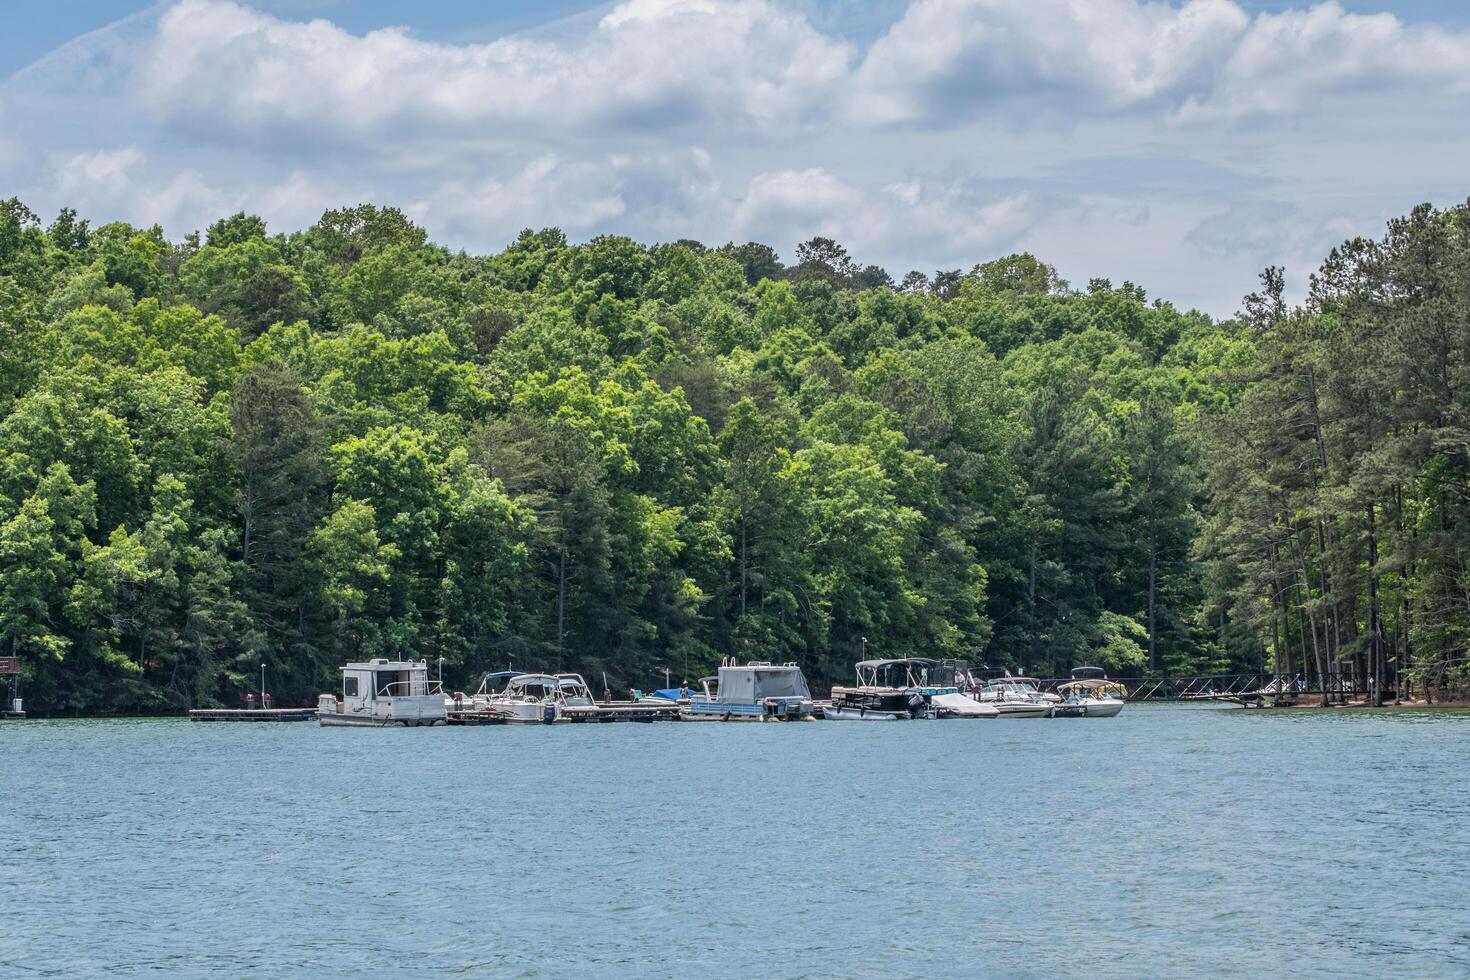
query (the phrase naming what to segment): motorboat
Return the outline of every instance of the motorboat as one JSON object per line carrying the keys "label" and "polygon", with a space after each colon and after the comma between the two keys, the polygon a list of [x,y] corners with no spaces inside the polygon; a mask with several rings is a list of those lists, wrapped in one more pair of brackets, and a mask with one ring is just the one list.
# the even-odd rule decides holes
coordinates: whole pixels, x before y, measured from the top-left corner
{"label": "motorboat", "polygon": [[502,719],[508,724],[552,724],[564,721],[565,691],[562,685],[563,676],[538,673],[503,671],[483,675],[480,689],[470,698],[466,709]]}
{"label": "motorboat", "polygon": [[1045,718],[1050,716],[1055,706],[1053,702],[1043,698],[1033,682],[1026,678],[1014,678],[1008,675],[1002,677],[975,683],[972,688],[974,699],[980,703],[995,706],[1001,718]]}
{"label": "motorboat", "polygon": [[831,704],[824,707],[823,718],[830,720],[905,720],[923,718],[969,718],[998,717],[999,711],[990,705],[984,705],[960,693],[958,682],[965,669],[955,663],[922,658],[898,658],[862,661],[855,665],[856,683],[853,687],[833,686]]}
{"label": "motorboat", "polygon": [[686,702],[680,700],[680,719],[687,721],[805,721],[814,719],[812,698],[805,677],[796,663],[777,664],[755,661],[742,665],[730,658],[721,664],[716,675],[701,678],[702,693],[696,693]]}
{"label": "motorboat", "polygon": [[1120,713],[1125,703],[1128,690],[1121,683],[1108,679],[1104,670],[1096,667],[1079,667],[1072,670],[1072,679],[1058,687],[1058,692],[1063,698],[1062,702],[1054,707],[1054,717],[1113,717]]}
{"label": "motorboat", "polygon": [[447,720],[445,701],[439,683],[429,679],[427,661],[393,661],[380,658],[368,661],[348,663],[342,669],[342,695],[322,693],[318,701],[318,718],[321,725],[328,727],[442,726]]}
{"label": "motorboat", "polygon": [[596,702],[591,689],[581,675],[573,673],[565,673],[555,675],[558,682],[560,701],[564,707],[587,708],[594,707]]}
{"label": "motorboat", "polygon": [[1013,683],[1020,686],[1022,690],[1032,692],[1042,700],[1054,704],[1062,703],[1063,697],[1055,692],[1042,690],[1041,681],[1033,677],[1010,676],[1009,680]]}

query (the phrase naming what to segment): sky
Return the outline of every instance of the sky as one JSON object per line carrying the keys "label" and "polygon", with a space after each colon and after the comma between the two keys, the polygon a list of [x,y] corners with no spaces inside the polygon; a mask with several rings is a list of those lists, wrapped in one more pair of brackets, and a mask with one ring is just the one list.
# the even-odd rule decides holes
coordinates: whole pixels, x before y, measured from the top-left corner
{"label": "sky", "polygon": [[0,198],[16,195],[44,216],[71,205],[95,222],[160,223],[175,238],[243,208],[281,231],[310,226],[324,209],[366,201],[401,206],[440,243],[477,252],[500,250],[524,227],[561,226],[574,241],[610,232],[643,240],[763,241],[790,259],[799,240],[826,234],[894,274],[968,267],[1013,251],[1031,250],[1079,287],[1094,277],[1133,282],[1177,305],[1228,317],[1266,264],[1286,265],[1295,296],[1334,243],[1381,232],[1386,221],[1425,201],[1448,206],[1470,198],[1470,4],[1445,0],[1346,0],[1314,4],[1281,0],[626,0],[622,2],[421,0],[411,6],[384,0],[7,0],[0,42]]}

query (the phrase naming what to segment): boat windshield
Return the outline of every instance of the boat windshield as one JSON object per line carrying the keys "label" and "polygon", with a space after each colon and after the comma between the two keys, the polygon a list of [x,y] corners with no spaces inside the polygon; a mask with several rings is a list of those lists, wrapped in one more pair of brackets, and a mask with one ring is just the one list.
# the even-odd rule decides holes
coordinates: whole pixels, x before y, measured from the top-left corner
{"label": "boat windshield", "polygon": [[512,679],[507,685],[505,692],[506,696],[543,700],[554,697],[560,692],[560,684],[557,678],[544,675],[522,675]]}

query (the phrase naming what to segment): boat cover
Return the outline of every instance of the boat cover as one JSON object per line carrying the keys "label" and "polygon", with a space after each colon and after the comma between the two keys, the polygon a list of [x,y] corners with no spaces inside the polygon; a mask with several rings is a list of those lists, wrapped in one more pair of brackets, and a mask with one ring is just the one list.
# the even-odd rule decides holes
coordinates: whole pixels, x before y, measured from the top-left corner
{"label": "boat cover", "polygon": [[956,715],[966,715],[979,717],[995,715],[999,711],[991,705],[982,704],[965,694],[935,694],[931,700],[933,705]]}
{"label": "boat cover", "polygon": [[693,697],[695,692],[689,687],[677,689],[659,689],[652,692],[653,697],[661,698],[672,701],[677,701],[682,698],[689,698]]}

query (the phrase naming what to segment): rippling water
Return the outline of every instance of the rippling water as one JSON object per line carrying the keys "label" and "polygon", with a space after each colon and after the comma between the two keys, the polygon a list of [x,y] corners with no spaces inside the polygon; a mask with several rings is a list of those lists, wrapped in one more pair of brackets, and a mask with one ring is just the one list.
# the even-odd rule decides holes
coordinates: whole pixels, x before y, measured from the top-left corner
{"label": "rippling water", "polygon": [[170,720],[0,724],[0,976],[449,974],[533,976],[763,975],[822,976],[1145,974],[1464,975],[1470,971],[1470,716],[1460,713],[1261,711],[1132,705],[1116,720],[995,721],[916,724],[627,725],[411,730],[324,730],[309,724],[209,725]]}

